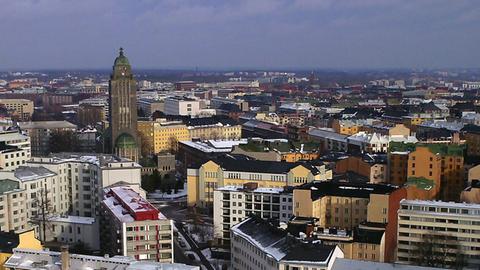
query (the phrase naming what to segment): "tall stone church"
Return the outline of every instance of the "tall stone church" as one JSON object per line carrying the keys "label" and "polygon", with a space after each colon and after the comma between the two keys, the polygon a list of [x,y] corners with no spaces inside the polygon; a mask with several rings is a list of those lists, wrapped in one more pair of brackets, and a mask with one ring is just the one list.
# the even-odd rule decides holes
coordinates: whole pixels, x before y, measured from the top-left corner
{"label": "tall stone church", "polygon": [[121,47],[119,55],[115,60],[113,68],[113,72],[110,78],[109,85],[109,95],[110,115],[109,120],[111,152],[116,155],[138,161],[140,149],[140,143],[137,131],[137,108],[136,85],[132,72],[130,64]]}

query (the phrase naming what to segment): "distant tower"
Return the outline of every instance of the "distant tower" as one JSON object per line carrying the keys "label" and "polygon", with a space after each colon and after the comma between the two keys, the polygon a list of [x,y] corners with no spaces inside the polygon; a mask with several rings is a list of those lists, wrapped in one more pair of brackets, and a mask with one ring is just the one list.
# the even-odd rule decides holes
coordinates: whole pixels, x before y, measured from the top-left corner
{"label": "distant tower", "polygon": [[134,79],[128,59],[124,55],[123,49],[120,47],[119,55],[115,60],[113,68],[113,72],[110,78],[109,85],[109,99],[110,111],[109,116],[111,152],[116,155],[138,161],[140,145],[137,132],[137,111],[136,88],[136,83]]}

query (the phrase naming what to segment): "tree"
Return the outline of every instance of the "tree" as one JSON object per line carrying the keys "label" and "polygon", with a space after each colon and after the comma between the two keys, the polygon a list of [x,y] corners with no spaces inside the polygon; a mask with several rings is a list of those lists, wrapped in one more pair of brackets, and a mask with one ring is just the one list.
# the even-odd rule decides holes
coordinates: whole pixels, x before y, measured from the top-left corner
{"label": "tree", "polygon": [[50,152],[56,153],[61,152],[75,152],[80,150],[80,142],[78,136],[74,131],[70,130],[66,130],[62,131],[53,131],[50,136]]}
{"label": "tree", "polygon": [[[465,256],[461,251],[461,247],[457,241],[452,236],[431,232],[431,233],[422,235],[422,241],[415,244],[415,249],[412,254],[416,265],[423,266],[441,268],[446,268],[463,269],[465,262]],[[452,254],[456,254],[453,257]]]}
{"label": "tree", "polygon": [[29,222],[34,225],[40,227],[40,241],[44,244],[46,241],[46,233],[47,227],[50,227],[50,223],[48,217],[52,214],[54,214],[52,204],[51,206],[51,201],[48,195],[50,191],[46,190],[46,184],[45,187],[41,187],[37,192],[32,194],[34,197],[31,205],[33,210],[32,215]]}
{"label": "tree", "polygon": [[176,154],[178,149],[178,141],[176,137],[175,136],[171,136],[169,139],[169,149],[172,154]]}

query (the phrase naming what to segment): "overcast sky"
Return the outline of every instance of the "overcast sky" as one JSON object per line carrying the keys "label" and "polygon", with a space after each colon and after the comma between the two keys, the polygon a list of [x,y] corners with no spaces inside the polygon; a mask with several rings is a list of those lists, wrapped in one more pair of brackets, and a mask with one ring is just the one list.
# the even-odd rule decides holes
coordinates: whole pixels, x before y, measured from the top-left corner
{"label": "overcast sky", "polygon": [[28,0],[0,0],[0,69],[79,68],[110,68],[120,46],[124,47],[126,54],[134,68],[335,68],[426,68],[449,67],[480,67],[480,0],[269,0]]}

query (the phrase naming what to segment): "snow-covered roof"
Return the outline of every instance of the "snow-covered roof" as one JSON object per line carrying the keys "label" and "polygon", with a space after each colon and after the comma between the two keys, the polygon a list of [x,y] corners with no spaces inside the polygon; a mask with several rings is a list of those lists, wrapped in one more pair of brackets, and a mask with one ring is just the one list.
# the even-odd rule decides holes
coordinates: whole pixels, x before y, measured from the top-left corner
{"label": "snow-covered roof", "polygon": [[66,223],[81,224],[90,225],[94,223],[95,223],[95,218],[91,217],[75,216],[50,216],[52,217],[48,217],[48,220],[52,222],[61,222]]}

